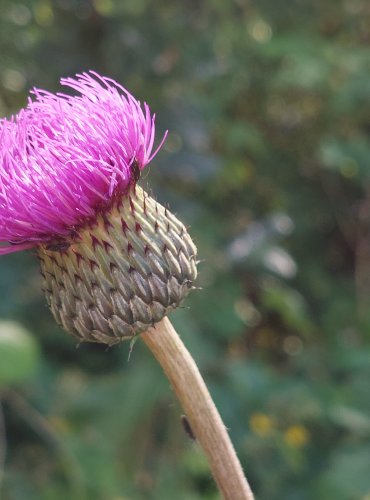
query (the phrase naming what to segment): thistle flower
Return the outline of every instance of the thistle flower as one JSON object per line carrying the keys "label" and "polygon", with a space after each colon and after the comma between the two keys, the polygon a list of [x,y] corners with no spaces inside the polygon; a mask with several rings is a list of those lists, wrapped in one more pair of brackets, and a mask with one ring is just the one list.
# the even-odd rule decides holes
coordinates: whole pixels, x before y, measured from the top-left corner
{"label": "thistle flower", "polygon": [[155,119],[146,103],[142,105],[120,85],[95,73],[84,74],[61,80],[61,84],[75,91],[78,95],[53,94],[35,88],[26,108],[10,120],[0,121],[0,241],[10,243],[0,248],[0,255],[36,246],[40,261],[47,301],[57,322],[80,340],[113,344],[144,330],[164,317],[169,310],[179,305],[191,287],[196,275],[196,249],[183,225],[176,217],[150,197],[137,184],[140,172],[156,155],[165,137],[154,152]]}
{"label": "thistle flower", "polygon": [[154,157],[164,141],[164,137],[154,153],[155,119],[146,104],[142,105],[116,82],[93,73],[85,73],[75,78],[62,79],[61,84],[77,91],[77,95],[53,94],[35,89],[27,107],[10,120],[0,120],[0,244],[0,255],[34,247],[40,261],[46,299],[57,322],[81,341],[99,342],[111,345],[138,333],[162,366],[186,412],[190,427],[203,447],[220,490],[227,500],[253,500],[253,496],[227,432],[194,361],[166,317],[168,311],[178,306],[191,288],[196,277],[196,249],[185,227],[176,217],[150,197],[137,184],[140,172]]}

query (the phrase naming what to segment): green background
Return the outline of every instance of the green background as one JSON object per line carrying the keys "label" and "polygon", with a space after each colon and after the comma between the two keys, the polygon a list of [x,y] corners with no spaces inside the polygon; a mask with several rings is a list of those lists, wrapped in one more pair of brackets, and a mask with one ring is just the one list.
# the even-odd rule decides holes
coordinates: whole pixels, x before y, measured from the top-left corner
{"label": "green background", "polygon": [[[193,292],[183,307],[170,316],[198,363],[224,419],[258,500],[370,500],[370,142],[370,10],[367,0],[184,1],[114,0],[0,0],[0,116],[9,116],[26,103],[26,94],[33,85],[57,91],[59,78],[91,68],[116,79],[157,112],[158,138],[167,127],[170,131],[165,146],[145,172],[142,185],[150,184],[159,201],[166,202],[190,226],[202,260],[198,284],[203,289]],[[217,499],[218,495],[199,449],[189,440],[182,427],[180,410],[163,374],[142,343],[137,342],[128,362],[129,344],[109,349],[95,345],[80,346],[54,324],[41,292],[38,266],[32,251],[0,258],[0,446],[1,498],[8,500],[66,500]]]}

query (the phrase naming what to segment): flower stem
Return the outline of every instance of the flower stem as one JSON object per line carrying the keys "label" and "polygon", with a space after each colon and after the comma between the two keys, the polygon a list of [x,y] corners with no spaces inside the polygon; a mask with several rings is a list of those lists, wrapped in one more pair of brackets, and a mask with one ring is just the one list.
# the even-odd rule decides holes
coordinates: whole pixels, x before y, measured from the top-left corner
{"label": "flower stem", "polygon": [[178,335],[167,317],[142,334],[141,337],[159,362],[168,378],[184,410],[193,432],[203,449],[207,457],[215,480],[224,498],[228,500],[253,500],[253,494],[243,472],[242,468],[225,427],[195,362]]}

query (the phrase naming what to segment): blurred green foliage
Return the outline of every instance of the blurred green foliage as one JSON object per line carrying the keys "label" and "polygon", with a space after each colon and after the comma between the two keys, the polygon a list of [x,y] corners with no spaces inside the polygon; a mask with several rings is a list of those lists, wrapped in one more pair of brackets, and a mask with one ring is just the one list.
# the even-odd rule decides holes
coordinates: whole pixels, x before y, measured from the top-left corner
{"label": "blurred green foliage", "polygon": [[[203,289],[192,294],[185,306],[171,316],[204,374],[225,421],[258,499],[316,500],[364,500],[370,498],[370,142],[370,12],[367,0],[204,1],[94,0],[0,0],[0,115],[7,116],[25,104],[26,92],[34,85],[57,90],[59,78],[90,68],[115,78],[158,111],[158,128],[171,130],[163,150],[141,182],[151,185],[159,200],[170,204],[191,227],[201,258],[199,284]],[[128,344],[109,350],[97,345],[76,347],[74,341],[55,326],[42,297],[36,260],[30,252],[0,258],[0,319],[16,321],[31,330],[37,349],[24,334],[24,345],[11,363],[18,376],[1,379],[2,405],[0,459],[6,454],[1,492],[4,500],[214,499],[218,496],[202,456],[181,428],[180,410],[159,367],[138,341],[128,363]],[[17,356],[35,356],[40,349],[38,371],[31,376]],[[0,345],[0,374],[11,357]]]}
{"label": "blurred green foliage", "polygon": [[37,368],[38,354],[37,345],[30,333],[15,322],[7,321],[0,321],[0,386],[26,379],[33,375]]}

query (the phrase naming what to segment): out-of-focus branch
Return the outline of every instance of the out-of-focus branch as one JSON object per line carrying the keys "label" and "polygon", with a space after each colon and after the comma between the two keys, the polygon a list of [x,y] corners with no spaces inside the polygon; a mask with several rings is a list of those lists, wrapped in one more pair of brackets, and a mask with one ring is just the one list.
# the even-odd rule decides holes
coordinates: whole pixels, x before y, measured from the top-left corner
{"label": "out-of-focus branch", "polygon": [[22,396],[13,390],[9,390],[4,393],[4,399],[11,409],[28,424],[30,428],[55,450],[63,465],[65,474],[69,482],[71,495],[70,498],[83,500],[87,497],[83,480],[83,475],[79,463],[69,449],[60,438],[49,421]]}

